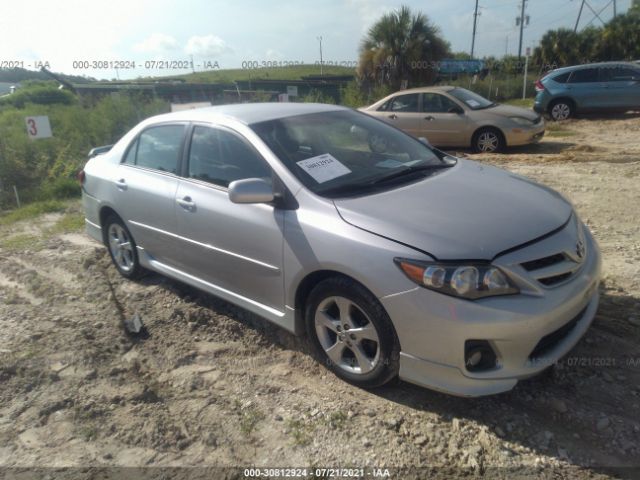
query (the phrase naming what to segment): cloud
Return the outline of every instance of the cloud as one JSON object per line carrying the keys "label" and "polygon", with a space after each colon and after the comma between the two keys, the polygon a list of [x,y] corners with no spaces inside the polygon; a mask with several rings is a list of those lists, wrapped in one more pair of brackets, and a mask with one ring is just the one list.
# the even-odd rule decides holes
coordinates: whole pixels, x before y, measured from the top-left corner
{"label": "cloud", "polygon": [[163,53],[175,49],[178,45],[178,43],[174,37],[160,33],[153,33],[143,41],[133,46],[133,50],[142,53]]}
{"label": "cloud", "polygon": [[268,49],[266,52],[265,56],[267,60],[283,60],[286,56],[281,52],[274,49]]}
{"label": "cloud", "polygon": [[228,47],[225,41],[216,35],[211,34],[204,36],[194,36],[190,37],[185,48],[185,52],[191,55],[195,55],[203,57],[215,57],[225,53],[229,53],[233,50],[229,47]]}

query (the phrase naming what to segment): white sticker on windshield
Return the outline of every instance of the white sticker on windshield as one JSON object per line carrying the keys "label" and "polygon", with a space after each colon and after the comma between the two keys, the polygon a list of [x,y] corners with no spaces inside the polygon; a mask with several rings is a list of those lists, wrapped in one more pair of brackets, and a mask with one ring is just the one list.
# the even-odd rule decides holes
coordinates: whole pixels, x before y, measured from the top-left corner
{"label": "white sticker on windshield", "polygon": [[477,101],[473,99],[469,99],[465,101],[470,107],[475,108],[480,106],[480,103]]}
{"label": "white sticker on windshield", "polygon": [[351,171],[344,165],[331,155],[327,153],[300,161],[297,162],[297,165],[307,172],[316,182],[323,183],[341,176],[351,173]]}

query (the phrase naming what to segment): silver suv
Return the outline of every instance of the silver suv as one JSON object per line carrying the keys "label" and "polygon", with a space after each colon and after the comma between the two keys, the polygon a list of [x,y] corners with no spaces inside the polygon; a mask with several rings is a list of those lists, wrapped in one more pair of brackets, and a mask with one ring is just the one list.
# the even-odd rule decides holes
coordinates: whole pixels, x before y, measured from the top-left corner
{"label": "silver suv", "polygon": [[235,303],[296,334],[308,334],[320,357],[339,377],[363,387],[376,387],[396,377],[437,390],[465,396],[485,395],[509,390],[522,378],[538,373],[567,353],[587,330],[597,310],[600,261],[598,246],[567,200],[553,190],[506,171],[450,156],[370,116],[342,107],[307,104],[253,104],[206,108],[158,116],[142,122],[105,153],[95,156],[86,164],[82,181],[87,233],[107,245],[116,268],[129,279],[148,268]]}

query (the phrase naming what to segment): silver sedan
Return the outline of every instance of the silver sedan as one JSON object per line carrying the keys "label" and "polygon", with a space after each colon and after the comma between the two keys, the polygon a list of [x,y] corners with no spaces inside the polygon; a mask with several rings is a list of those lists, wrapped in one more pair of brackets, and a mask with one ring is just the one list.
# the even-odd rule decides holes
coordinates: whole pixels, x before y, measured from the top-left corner
{"label": "silver sedan", "polygon": [[396,377],[434,389],[462,396],[487,395],[512,389],[519,379],[539,373],[569,351],[589,327],[597,309],[600,256],[595,241],[570,204],[556,191],[497,168],[451,157],[374,118],[346,108],[311,104],[253,104],[214,107],[162,115],[143,121],[106,152],[89,159],[82,176],[87,233],[106,245],[117,269],[125,277],[134,278],[147,269],[166,275],[250,310],[292,333],[309,335],[319,358],[338,376],[361,387],[378,387]]}

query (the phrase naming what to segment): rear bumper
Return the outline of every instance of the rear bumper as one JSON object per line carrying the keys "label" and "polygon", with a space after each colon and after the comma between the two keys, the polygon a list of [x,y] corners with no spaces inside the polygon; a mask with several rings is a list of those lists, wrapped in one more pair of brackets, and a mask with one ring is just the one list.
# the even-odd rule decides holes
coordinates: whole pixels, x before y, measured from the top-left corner
{"label": "rear bumper", "polygon": [[83,190],[82,195],[82,202],[85,215],[85,232],[91,237],[101,243],[104,241],[100,221],[100,202],[94,197],[90,195]]}

